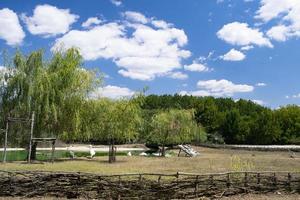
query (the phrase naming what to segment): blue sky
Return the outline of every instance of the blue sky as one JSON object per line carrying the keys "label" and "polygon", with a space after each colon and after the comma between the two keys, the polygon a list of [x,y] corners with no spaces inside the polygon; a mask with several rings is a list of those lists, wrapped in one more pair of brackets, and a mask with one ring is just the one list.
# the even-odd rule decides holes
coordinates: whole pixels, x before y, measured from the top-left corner
{"label": "blue sky", "polygon": [[300,81],[299,77],[300,45],[300,0],[163,0],[159,1],[141,0],[88,0],[41,1],[1,0],[0,5],[0,50],[5,49],[12,53],[18,48],[25,53],[39,49],[45,49],[47,56],[58,48],[65,49],[74,46],[79,48],[85,60],[85,67],[90,68],[99,68],[105,75],[104,86],[94,92],[94,96],[106,96],[114,98],[132,95],[134,91],[141,90],[144,86],[149,86],[148,94],[172,94],[176,93],[203,96],[230,97],[234,99],[245,98],[272,108],[288,104],[300,104]]}

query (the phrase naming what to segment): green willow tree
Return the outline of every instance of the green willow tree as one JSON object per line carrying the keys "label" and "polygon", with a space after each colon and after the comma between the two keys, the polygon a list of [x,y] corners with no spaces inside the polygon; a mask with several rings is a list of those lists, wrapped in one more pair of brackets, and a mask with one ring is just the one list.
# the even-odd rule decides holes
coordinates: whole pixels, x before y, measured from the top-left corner
{"label": "green willow tree", "polygon": [[[35,115],[34,133],[34,137],[52,136],[61,137],[67,135],[74,135],[78,134],[80,121],[79,114],[83,104],[86,100],[88,94],[99,81],[94,73],[83,69],[82,66],[82,58],[77,49],[70,49],[65,52],[55,52],[53,56],[49,60],[45,60],[43,56],[43,51],[32,52],[29,56],[25,56],[18,52],[15,54],[13,61],[12,74],[7,81],[7,84],[2,96],[1,103],[3,118],[8,116],[21,117],[29,117],[34,111]],[[23,145],[28,144],[29,137],[22,133],[23,137],[19,136],[17,137]],[[36,154],[32,153],[33,159]],[[35,146],[32,151],[35,152]]]}
{"label": "green willow tree", "polygon": [[[86,104],[85,108],[82,113],[82,132],[86,137],[89,141],[106,143],[109,144],[109,162],[112,163],[116,161],[116,152],[115,143],[129,143],[136,139],[138,136],[142,121],[141,114],[141,105],[143,101],[143,95],[138,95],[130,99],[111,100],[105,98],[93,100],[89,100]],[[83,138],[77,138],[82,141]]]}
{"label": "green willow tree", "polygon": [[168,145],[173,145],[186,143],[190,143],[195,137],[195,135],[199,135],[199,132],[202,131],[199,127],[194,120],[194,113],[190,110],[185,110],[171,109],[166,111],[162,111],[157,114],[153,116],[151,123],[152,130],[149,136],[148,142],[162,146],[161,156],[165,156],[165,147]]}

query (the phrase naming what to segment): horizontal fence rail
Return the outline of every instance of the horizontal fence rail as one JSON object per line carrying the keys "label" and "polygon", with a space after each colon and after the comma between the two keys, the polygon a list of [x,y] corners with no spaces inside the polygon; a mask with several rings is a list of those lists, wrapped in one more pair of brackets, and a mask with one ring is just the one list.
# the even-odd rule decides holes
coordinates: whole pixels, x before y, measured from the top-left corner
{"label": "horizontal fence rail", "polygon": [[33,197],[49,196],[54,197],[76,198],[119,199],[130,199],[134,198],[145,199],[184,199],[195,198],[204,196],[209,197],[218,197],[232,195],[241,193],[256,192],[263,193],[275,191],[294,192],[300,193],[300,172],[230,172],[224,173],[202,174],[183,173],[179,172],[174,174],[150,173],[144,173],[105,175],[86,173],[30,171],[0,171],[0,196]]}

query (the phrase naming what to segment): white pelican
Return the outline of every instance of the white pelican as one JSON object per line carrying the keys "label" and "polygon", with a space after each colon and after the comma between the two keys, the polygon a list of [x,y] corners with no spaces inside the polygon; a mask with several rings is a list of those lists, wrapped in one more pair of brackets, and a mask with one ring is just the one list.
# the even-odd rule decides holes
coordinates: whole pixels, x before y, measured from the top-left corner
{"label": "white pelican", "polygon": [[74,146],[70,145],[72,146],[67,147],[67,150],[69,151],[69,155],[73,160],[75,157],[75,153],[70,149]]}
{"label": "white pelican", "polygon": [[93,145],[89,145],[89,146],[90,157],[93,158],[94,157],[96,153],[92,146]]}

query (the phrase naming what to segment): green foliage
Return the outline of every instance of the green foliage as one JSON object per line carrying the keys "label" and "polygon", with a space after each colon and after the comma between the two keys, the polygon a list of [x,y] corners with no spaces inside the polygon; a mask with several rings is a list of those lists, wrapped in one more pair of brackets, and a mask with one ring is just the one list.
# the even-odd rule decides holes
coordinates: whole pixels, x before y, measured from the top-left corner
{"label": "green foliage", "polygon": [[[34,137],[49,136],[54,135],[60,137],[64,133],[78,135],[80,121],[79,114],[83,104],[86,100],[88,94],[99,81],[95,76],[94,72],[89,71],[82,69],[82,58],[77,49],[70,49],[65,52],[56,52],[47,62],[43,57],[43,51],[32,52],[29,56],[24,56],[18,51],[14,57],[13,67],[11,69],[10,77],[6,80],[7,84],[3,91],[1,100],[2,120],[9,116],[18,117],[29,118],[32,112],[35,112]],[[18,137],[21,143],[28,143],[28,136],[24,133],[19,133]],[[25,131],[19,128],[13,132]]]}
{"label": "green foliage", "polygon": [[[194,117],[198,125],[203,126],[208,136],[208,141],[216,143],[222,143],[223,137],[226,143],[239,144],[300,144],[300,107],[294,105],[283,107],[277,110],[273,110],[259,105],[251,101],[241,99],[235,102],[232,98],[227,98],[199,97],[174,95],[164,95],[160,96],[154,95],[147,96],[143,107],[146,112],[147,122],[152,114],[161,110],[168,109],[194,109],[196,113]],[[146,132],[142,132],[143,138],[149,133]]]}
{"label": "green foliage", "polygon": [[131,99],[113,100],[106,99],[90,100],[85,103],[85,108],[81,113],[83,120],[81,126],[81,135],[83,138],[78,137],[77,139],[81,141],[100,141],[106,143],[112,141],[122,143],[127,142],[131,142],[138,137],[138,133],[142,123],[140,103],[139,97],[135,97]]}
{"label": "green foliage", "polygon": [[148,138],[148,142],[164,146],[168,145],[172,145],[185,143],[189,143],[197,136],[199,140],[205,140],[205,135],[204,137],[205,132],[198,127],[193,118],[194,118],[193,111],[189,110],[183,110],[171,109],[166,111],[162,111],[154,115],[151,122],[151,132]]}

